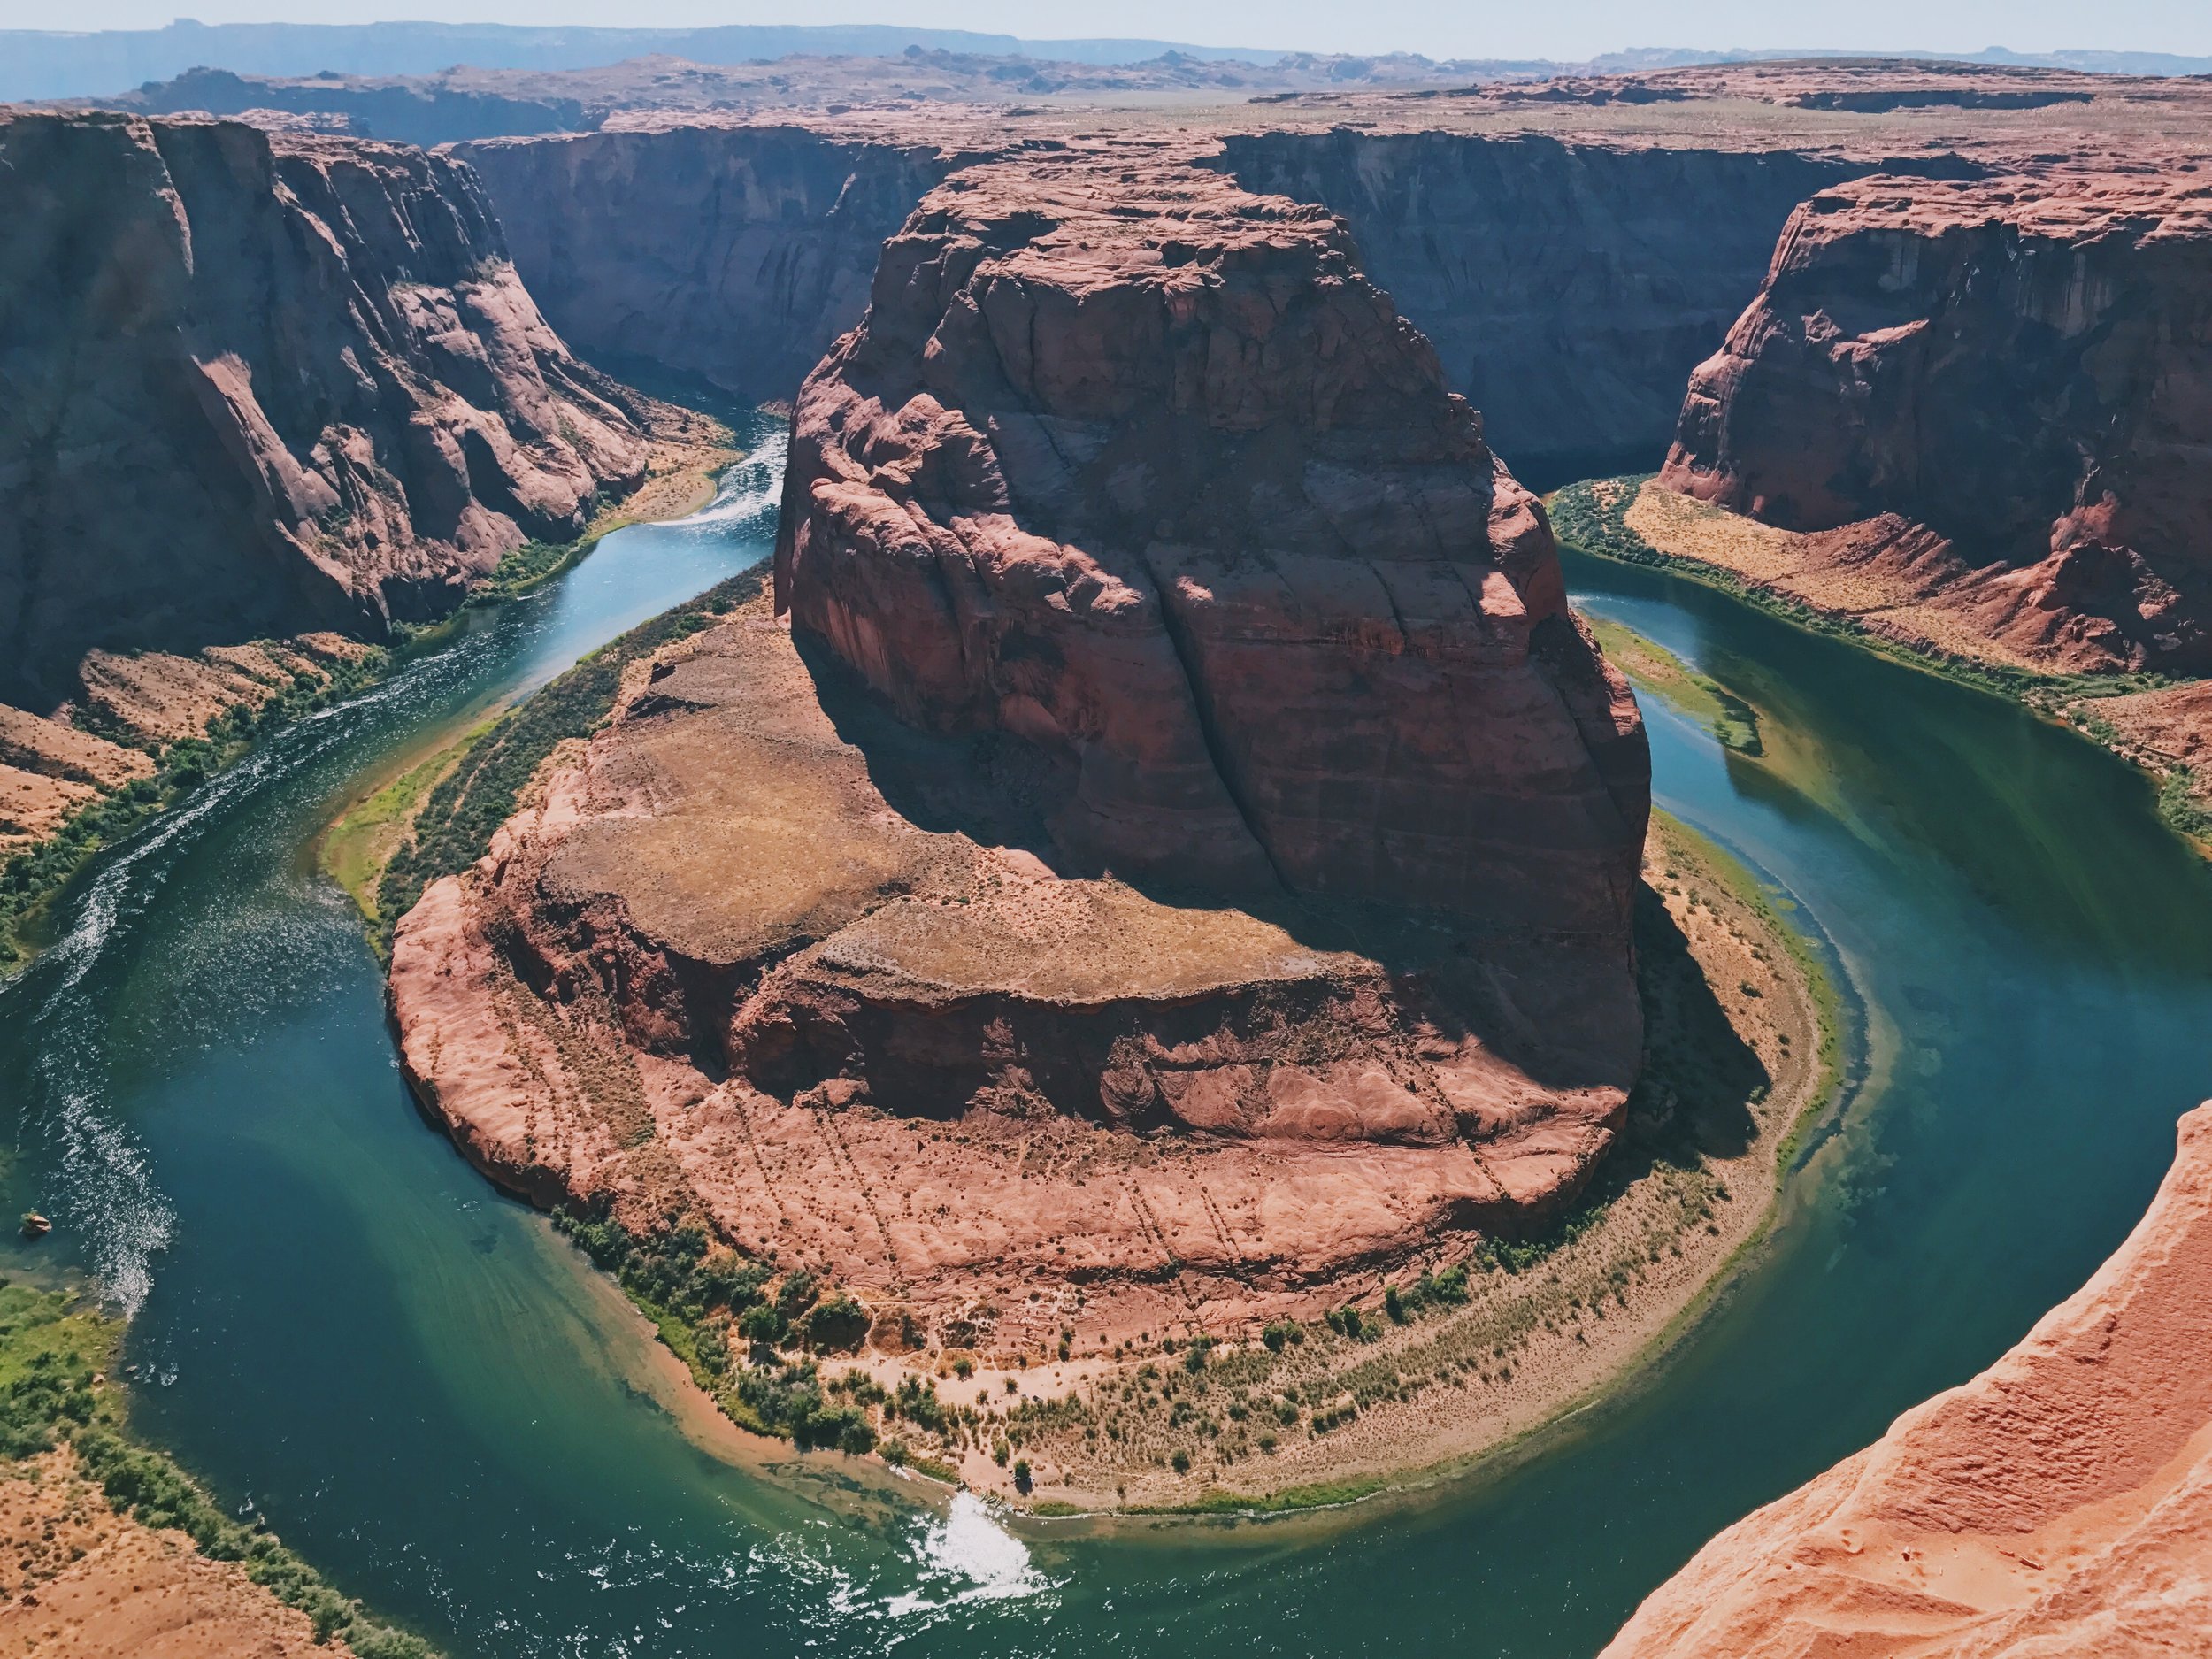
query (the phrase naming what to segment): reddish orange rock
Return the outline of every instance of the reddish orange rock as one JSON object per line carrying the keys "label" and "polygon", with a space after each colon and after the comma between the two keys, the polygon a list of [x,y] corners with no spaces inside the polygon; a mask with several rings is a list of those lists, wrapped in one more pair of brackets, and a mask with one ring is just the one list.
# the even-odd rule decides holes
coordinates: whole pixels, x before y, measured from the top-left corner
{"label": "reddish orange rock", "polygon": [[636,397],[571,356],[521,286],[472,173],[450,159],[398,146],[272,134],[236,123],[4,110],[0,120],[0,349],[10,389],[0,414],[0,476],[10,480],[0,523],[0,698],[42,712],[77,692],[73,671],[89,649],[182,651],[321,627],[368,636],[448,611],[529,539],[565,540],[582,531],[596,493],[636,485],[648,465]]}
{"label": "reddish orange rock", "polygon": [[870,315],[810,380],[797,411],[773,614],[764,595],[631,672],[613,720],[557,762],[476,869],[434,885],[396,933],[390,990],[410,1080],[475,1162],[540,1201],[606,1199],[634,1226],[695,1214],[735,1243],[822,1266],[873,1306],[899,1302],[941,1344],[1023,1350],[1073,1317],[1121,1337],[1322,1311],[1382,1272],[1449,1260],[1455,1234],[1517,1227],[1571,1198],[1611,1146],[1642,1052],[1628,911],[1647,807],[1647,752],[1633,701],[1568,612],[1549,527],[1325,212],[1245,193],[1215,173],[1089,159],[1048,168],[972,168],[931,197],[885,252]]}
{"label": "reddish orange rock", "polygon": [[1632,699],[1569,613],[1547,519],[1483,443],[1479,416],[1446,388],[1432,350],[1363,274],[1342,227],[1321,210],[1248,194],[1184,167],[1118,170],[1085,163],[973,167],[933,194],[886,250],[869,317],[811,376],[800,397],[777,563],[778,603],[912,721],[942,730],[1000,728],[1067,757],[1078,781],[1053,833],[1070,857],[1149,881],[1320,895],[1442,910],[1477,931],[1543,931],[1616,941],[1624,976],[1628,904],[1647,816],[1648,760]]}
{"label": "reddish orange rock", "polygon": [[1663,480],[1673,488],[1793,530],[1824,530],[1891,513],[1919,528],[1913,557],[1983,636],[2054,670],[2212,671],[2212,204],[2185,170],[2160,173],[2062,173],[1967,183],[1878,176],[1821,191],[1799,209],[1786,229],[1763,290],[1693,379]]}
{"label": "reddish orange rock", "polygon": [[2181,1119],[2178,1156],[2143,1222],[2087,1284],[1980,1377],[1905,1414],[1877,1444],[1721,1534],[1647,1600],[1605,1652],[1604,1659],[2130,1659],[2205,1654],[2212,1628],[2212,1103]]}

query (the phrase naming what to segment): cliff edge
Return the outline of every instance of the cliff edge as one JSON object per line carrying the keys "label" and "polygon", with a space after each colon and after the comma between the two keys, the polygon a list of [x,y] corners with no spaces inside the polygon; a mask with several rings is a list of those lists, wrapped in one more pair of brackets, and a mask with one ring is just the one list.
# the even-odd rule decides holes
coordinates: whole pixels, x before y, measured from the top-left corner
{"label": "cliff edge", "polygon": [[452,160],[399,147],[273,134],[238,123],[0,111],[0,482],[11,506],[0,521],[0,700],[42,712],[75,694],[79,661],[93,649],[180,651],[326,629],[377,638],[395,621],[442,615],[524,542],[579,534],[596,494],[642,480],[648,449],[621,388],[571,357],[521,287],[472,173]]}
{"label": "cliff edge", "polygon": [[1964,632],[2047,672],[2212,672],[2212,209],[2185,173],[2061,172],[1962,182],[1878,176],[1819,191],[1796,211],[1784,232],[1763,289],[1691,381],[1663,483],[1790,531],[1839,533],[1808,545],[1807,559],[1858,584],[1865,605],[1935,608]]}
{"label": "cliff edge", "polygon": [[1963,1659],[2201,1654],[2212,1621],[2212,1571],[2203,1541],[2212,1535],[2212,1102],[2180,1119],[2177,1157],[2140,1225],[2082,1289],[2044,1317],[2014,1349],[1973,1380],[1906,1413],[1877,1444],[1722,1533],[1648,1599],[1606,1650],[1603,1659],[1811,1659],[1939,1655]]}

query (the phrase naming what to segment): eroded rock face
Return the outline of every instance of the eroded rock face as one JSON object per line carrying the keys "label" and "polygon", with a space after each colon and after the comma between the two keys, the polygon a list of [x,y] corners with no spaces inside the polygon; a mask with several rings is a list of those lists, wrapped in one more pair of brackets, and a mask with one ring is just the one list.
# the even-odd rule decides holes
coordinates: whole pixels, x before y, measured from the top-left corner
{"label": "eroded rock face", "polygon": [[667,123],[571,136],[457,146],[481,177],[531,291],[564,336],[595,360],[626,373],[638,365],[749,401],[787,401],[832,342],[860,319],[882,242],[950,166],[933,143],[849,142],[791,127]]}
{"label": "eroded rock face", "polygon": [[1360,272],[1349,239],[1324,211],[1247,194],[1180,168],[1140,175],[996,165],[970,170],[932,196],[886,250],[868,319],[810,377],[799,402],[777,558],[778,603],[914,723],[947,730],[998,727],[1065,757],[1078,773],[1053,833],[1069,856],[1138,879],[1242,892],[1272,889],[1441,910],[1477,930],[1555,932],[1623,941],[1647,802],[1647,757],[1633,701],[1570,615],[1546,518],[1484,444],[1479,416],[1445,388],[1433,352]]}
{"label": "eroded rock face", "polygon": [[1442,1260],[1455,1234],[1519,1228],[1575,1194],[1612,1143],[1642,1053],[1628,912],[1647,809],[1647,758],[1634,703],[1570,615],[1548,526],[1325,212],[1118,156],[1049,169],[979,166],[949,181],[886,248],[869,316],[808,380],[796,411],[774,593],[631,669],[615,719],[560,761],[476,869],[431,886],[394,939],[392,1002],[413,1086],[482,1168],[538,1199],[604,1200],[641,1226],[695,1212],[745,1248],[820,1263],[875,1305],[902,1303],[949,1347],[988,1308],[1004,1326],[975,1343],[1019,1351],[1073,1307],[1114,1335],[1318,1312],[1357,1275]]}
{"label": "eroded rock face", "polygon": [[[1713,351],[1761,283],[1782,226],[1807,196],[1864,171],[1866,163],[1788,149],[1661,148],[1440,132],[1366,134],[1341,128],[1327,133],[1268,132],[1225,137],[1220,164],[1248,188],[1323,204],[1350,224],[1374,278],[1435,344],[1451,384],[1483,411],[1489,436],[1541,488],[1576,477],[1654,465],[1666,450],[1688,373]],[[1604,95],[1635,96],[1638,84],[1625,81]]]}
{"label": "eroded rock face", "polygon": [[749,1250],[822,1265],[874,1307],[903,1306],[941,1344],[1013,1352],[1051,1340],[1070,1308],[1115,1339],[1189,1325],[1220,1333],[1288,1312],[1310,1319],[1344,1296],[1350,1275],[1438,1264],[1471,1233],[1511,1233],[1570,1198],[1610,1147],[1641,1054],[1636,994],[1610,941],[1494,941],[1477,953],[1449,928],[1319,904],[1167,901],[1123,881],[1056,875],[1041,816],[1056,791],[1054,757],[1014,736],[917,731],[818,651],[811,667],[764,597],[633,672],[616,719],[557,767],[474,871],[434,883],[396,930],[389,987],[403,1063],[415,1092],[480,1169],[541,1203],[606,1203],[641,1229],[689,1213]]}
{"label": "eroded rock face", "polygon": [[2069,1655],[2086,1659],[2201,1652],[2212,1614],[2205,1540],[2212,1535],[2212,1103],[2181,1119],[2178,1156],[2143,1222],[2079,1293],[2046,1316],[2019,1345],[1978,1378],[1903,1415],[1875,1445],[1721,1534],[1647,1600],[1605,1652],[1605,1659],[1797,1659]]}
{"label": "eroded rock face", "polygon": [[328,626],[374,637],[395,618],[422,619],[449,609],[511,548],[580,532],[594,493],[641,479],[647,450],[614,383],[572,359],[520,286],[471,174],[449,160],[397,148],[270,134],[236,123],[15,113],[0,119],[0,349],[8,393],[0,406],[0,700],[42,707],[70,695],[77,662],[92,648],[178,649]]}
{"label": "eroded rock face", "polygon": [[1993,640],[2055,669],[2212,670],[2212,211],[2186,179],[2093,174],[1957,183],[1875,177],[1815,195],[1789,221],[1763,291],[1693,378],[1663,480],[1671,487],[1794,530],[1824,530],[1889,513],[1921,529],[1912,558],[1946,571],[1960,611]]}

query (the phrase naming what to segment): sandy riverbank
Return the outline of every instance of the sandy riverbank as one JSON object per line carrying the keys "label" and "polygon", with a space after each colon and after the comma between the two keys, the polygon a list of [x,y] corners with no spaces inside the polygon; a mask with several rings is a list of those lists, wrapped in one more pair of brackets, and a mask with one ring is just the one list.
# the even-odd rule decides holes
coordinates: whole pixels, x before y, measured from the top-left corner
{"label": "sandy riverbank", "polygon": [[[1632,1102],[1624,1143],[1582,1205],[1546,1239],[1476,1251],[1463,1303],[1420,1300],[1410,1282],[1399,1284],[1402,1322],[1389,1313],[1384,1279],[1347,1288],[1361,1310],[1358,1337],[1320,1325],[1281,1346],[1216,1347],[1192,1371],[1189,1348],[1112,1362],[980,1367],[958,1379],[941,1360],[931,1369],[945,1398],[989,1413],[951,1454],[965,1483],[1043,1512],[1122,1508],[1287,1508],[1359,1497],[1412,1473],[1481,1457],[1625,1379],[1686,1322],[1772,1216],[1784,1156],[1801,1121],[1832,1098],[1837,1075],[1834,998],[1743,868],[1687,828],[1661,817],[1653,826],[1640,938],[1651,1013],[1652,1064]],[[866,1369],[892,1388],[910,1363],[879,1356]],[[1020,1494],[1009,1471],[1018,1459],[1030,1464],[1030,1492]]]}
{"label": "sandy riverbank", "polygon": [[312,1620],[250,1578],[242,1563],[210,1560],[181,1532],[155,1529],[115,1510],[97,1485],[80,1472],[74,1453],[66,1446],[0,1469],[0,1655],[142,1655],[145,1659],[303,1659],[311,1655],[351,1659],[355,1650],[340,1636],[318,1643]]}

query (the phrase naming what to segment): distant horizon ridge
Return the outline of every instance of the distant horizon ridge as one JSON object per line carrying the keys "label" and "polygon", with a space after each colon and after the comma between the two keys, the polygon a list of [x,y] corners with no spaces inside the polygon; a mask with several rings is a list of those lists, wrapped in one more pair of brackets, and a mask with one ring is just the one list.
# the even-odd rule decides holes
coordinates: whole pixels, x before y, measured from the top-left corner
{"label": "distant horizon ridge", "polygon": [[721,66],[795,56],[896,57],[910,47],[1101,65],[1133,65],[1171,52],[1202,61],[1239,61],[1266,68],[1291,57],[1417,58],[1447,73],[1513,74],[1605,73],[1791,58],[1873,58],[2070,69],[2089,73],[2164,76],[2212,73],[2212,58],[2083,48],[2026,54],[1996,44],[1973,53],[1860,48],[1628,48],[1578,61],[1537,58],[1434,58],[1417,52],[1310,52],[1295,48],[1223,47],[1138,37],[1025,38],[1010,35],[882,24],[629,27],[608,25],[467,23],[397,19],[363,23],[208,23],[180,17],[158,28],[83,30],[0,29],[0,101],[112,96],[199,67],[275,78],[329,73],[364,76],[426,75],[459,66],[451,52],[465,42],[468,66],[484,69],[572,70],[601,67],[628,58],[662,53]]}

